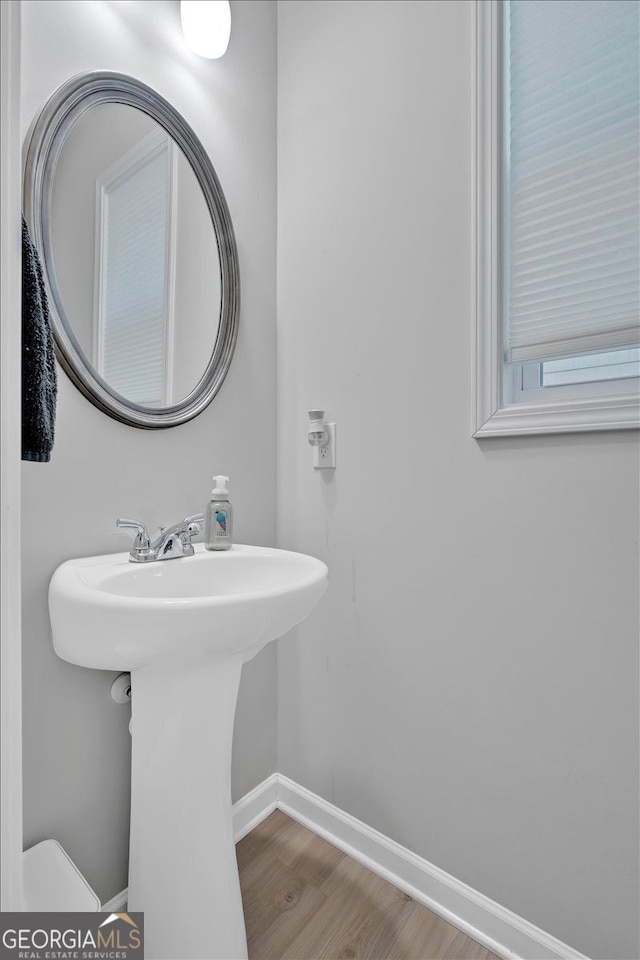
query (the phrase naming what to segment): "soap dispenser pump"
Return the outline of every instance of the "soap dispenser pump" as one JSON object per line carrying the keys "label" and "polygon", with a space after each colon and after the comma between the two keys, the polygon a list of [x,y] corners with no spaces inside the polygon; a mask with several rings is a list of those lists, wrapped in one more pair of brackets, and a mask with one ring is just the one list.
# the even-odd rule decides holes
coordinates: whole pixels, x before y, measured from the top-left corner
{"label": "soap dispenser pump", "polygon": [[229,477],[218,475],[213,478],[214,486],[211,492],[211,497],[205,513],[205,544],[207,549],[213,551],[228,550],[232,544],[232,533],[233,515],[232,506],[229,500],[229,493],[228,489]]}

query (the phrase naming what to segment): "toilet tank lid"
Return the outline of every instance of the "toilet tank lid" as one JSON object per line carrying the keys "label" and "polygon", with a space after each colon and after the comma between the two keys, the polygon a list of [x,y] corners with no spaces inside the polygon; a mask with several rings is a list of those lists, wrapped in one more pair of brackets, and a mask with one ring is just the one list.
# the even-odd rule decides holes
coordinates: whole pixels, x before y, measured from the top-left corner
{"label": "toilet tank lid", "polygon": [[24,852],[23,857],[24,905],[25,911],[52,912],[80,911],[87,912],[99,912],[101,905],[99,899],[87,881],[61,845],[55,839],[48,839],[38,843]]}

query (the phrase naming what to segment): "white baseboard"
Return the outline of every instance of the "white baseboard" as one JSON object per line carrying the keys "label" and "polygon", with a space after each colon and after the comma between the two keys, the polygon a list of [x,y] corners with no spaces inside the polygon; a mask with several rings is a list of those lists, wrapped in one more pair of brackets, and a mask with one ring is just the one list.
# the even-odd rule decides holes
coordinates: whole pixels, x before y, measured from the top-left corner
{"label": "white baseboard", "polygon": [[100,908],[100,912],[110,913],[121,912],[126,907],[128,898],[128,888],[126,888],[109,900],[103,903]]}
{"label": "white baseboard", "polygon": [[[588,960],[585,956],[359,820],[281,774],[274,773],[233,805],[234,834],[237,842],[277,808],[293,818],[399,888],[468,935],[504,960]],[[125,905],[128,892],[124,890],[101,907],[104,912],[114,912]]]}
{"label": "white baseboard", "polygon": [[258,785],[233,805],[233,818],[234,834],[236,843],[241,839],[276,809],[278,792],[278,774],[274,773]]}
{"label": "white baseboard", "polygon": [[361,863],[399,888],[505,960],[586,960],[584,955],[545,932],[349,814],[279,773],[277,807]]}

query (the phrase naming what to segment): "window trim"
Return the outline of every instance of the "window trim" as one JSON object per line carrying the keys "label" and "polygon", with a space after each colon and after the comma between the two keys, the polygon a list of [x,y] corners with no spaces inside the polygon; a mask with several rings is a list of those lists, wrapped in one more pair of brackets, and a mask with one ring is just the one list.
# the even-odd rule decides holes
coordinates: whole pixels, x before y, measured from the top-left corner
{"label": "window trim", "polygon": [[500,52],[501,0],[477,0],[474,4],[474,63],[475,103],[473,137],[474,174],[473,179],[473,206],[474,334],[473,405],[472,437],[479,439],[487,437],[611,430],[636,429],[640,428],[640,395],[636,392],[529,403],[520,402],[507,404],[503,403],[503,357],[501,253],[501,150],[500,133],[501,119]]}

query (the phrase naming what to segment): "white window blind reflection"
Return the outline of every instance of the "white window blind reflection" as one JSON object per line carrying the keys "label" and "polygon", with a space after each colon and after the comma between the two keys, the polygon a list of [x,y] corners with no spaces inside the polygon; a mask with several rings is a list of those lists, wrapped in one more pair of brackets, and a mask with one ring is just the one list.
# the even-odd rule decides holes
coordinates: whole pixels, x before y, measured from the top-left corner
{"label": "white window blind reflection", "polygon": [[107,192],[104,216],[106,257],[104,265],[101,345],[102,375],[113,388],[128,399],[144,405],[162,405],[165,399],[166,338],[166,262],[169,196],[169,152],[167,145],[118,180]]}

